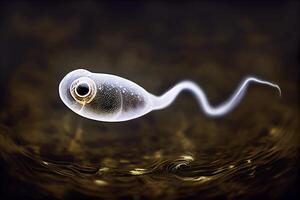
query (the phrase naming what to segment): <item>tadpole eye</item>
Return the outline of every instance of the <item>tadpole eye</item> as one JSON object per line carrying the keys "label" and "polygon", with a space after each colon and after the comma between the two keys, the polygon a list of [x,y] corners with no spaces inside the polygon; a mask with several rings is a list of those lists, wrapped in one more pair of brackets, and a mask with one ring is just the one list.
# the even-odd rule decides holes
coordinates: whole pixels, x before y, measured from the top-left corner
{"label": "tadpole eye", "polygon": [[70,87],[70,92],[72,96],[77,102],[81,104],[85,104],[91,102],[95,96],[97,91],[96,92],[96,87],[95,82],[91,79],[87,77],[82,77],[73,81],[73,82]]}
{"label": "tadpole eye", "polygon": [[78,85],[77,86],[75,90],[78,96],[83,97],[87,96],[90,92],[90,88],[88,84],[86,83],[82,83]]}

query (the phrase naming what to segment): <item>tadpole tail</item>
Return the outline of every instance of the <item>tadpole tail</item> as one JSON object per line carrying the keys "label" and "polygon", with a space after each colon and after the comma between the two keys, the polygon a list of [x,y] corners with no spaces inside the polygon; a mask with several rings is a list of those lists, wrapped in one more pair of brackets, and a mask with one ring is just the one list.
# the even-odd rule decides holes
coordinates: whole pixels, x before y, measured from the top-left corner
{"label": "tadpole tail", "polygon": [[175,99],[180,92],[184,90],[190,90],[197,99],[200,106],[205,113],[209,116],[215,117],[224,115],[230,112],[234,108],[238,105],[245,93],[248,87],[251,82],[257,83],[270,86],[276,88],[281,96],[281,91],[280,87],[276,84],[256,78],[252,77],[248,77],[243,81],[229,99],[220,105],[215,107],[210,105],[204,92],[198,85],[191,81],[183,81],[179,83],[165,93],[161,96],[157,97],[158,96],[153,96],[153,110],[163,109],[171,104]]}

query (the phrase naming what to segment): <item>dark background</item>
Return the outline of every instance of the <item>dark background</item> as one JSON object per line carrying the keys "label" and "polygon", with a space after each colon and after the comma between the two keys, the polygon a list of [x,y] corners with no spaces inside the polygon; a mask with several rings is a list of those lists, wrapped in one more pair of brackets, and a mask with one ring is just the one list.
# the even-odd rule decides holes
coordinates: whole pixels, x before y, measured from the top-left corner
{"label": "dark background", "polygon": [[[24,72],[23,81],[32,81],[35,88],[46,84],[38,79],[31,78],[35,71],[48,74],[44,78],[48,76],[56,76],[50,80],[56,83],[68,72],[81,66],[89,66],[94,72],[106,72],[118,75],[140,83],[148,90],[159,94],[179,80],[187,78],[201,80],[212,102],[220,102],[224,96],[228,96],[241,78],[249,74],[256,74],[267,79],[276,80],[283,85],[283,95],[287,95],[283,102],[290,105],[298,112],[299,88],[299,1],[284,1],[204,2],[188,1],[184,3],[180,2],[156,2],[148,1],[144,3],[136,1],[97,2],[89,1],[60,2],[16,1],[1,1],[0,6],[0,86],[1,95],[0,102],[0,111],[4,113],[13,107],[11,91],[19,84],[13,84],[20,76],[15,75],[19,68]],[[0,165],[1,187],[0,191],[3,199],[19,198],[27,199],[47,199],[48,195],[33,184],[22,182],[5,172],[11,168],[11,164],[1,160]],[[298,199],[299,173],[294,174],[295,180],[275,199]],[[14,119],[5,120],[7,126],[14,127]],[[75,193],[65,198],[81,198],[80,194]],[[54,107],[64,108],[63,104],[53,101]],[[269,199],[269,195],[259,194],[256,198]],[[54,83],[48,93],[54,93],[57,89]],[[224,81],[229,83],[223,91]],[[299,169],[298,161],[295,168]]]}

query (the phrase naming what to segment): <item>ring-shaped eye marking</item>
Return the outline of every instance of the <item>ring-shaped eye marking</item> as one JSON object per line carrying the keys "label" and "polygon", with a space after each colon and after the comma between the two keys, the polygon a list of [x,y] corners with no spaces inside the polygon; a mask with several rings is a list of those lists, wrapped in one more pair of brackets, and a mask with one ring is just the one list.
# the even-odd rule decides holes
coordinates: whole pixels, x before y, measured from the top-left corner
{"label": "ring-shaped eye marking", "polygon": [[86,104],[92,101],[96,94],[97,93],[96,86],[95,82],[91,79],[87,77],[82,77],[73,81],[73,82],[70,87],[70,92],[72,96],[78,103],[82,104]]}
{"label": "ring-shaped eye marking", "polygon": [[80,97],[86,97],[90,94],[91,90],[90,85],[88,85],[88,83],[83,82],[81,83],[80,83],[76,86],[75,91],[76,95]]}

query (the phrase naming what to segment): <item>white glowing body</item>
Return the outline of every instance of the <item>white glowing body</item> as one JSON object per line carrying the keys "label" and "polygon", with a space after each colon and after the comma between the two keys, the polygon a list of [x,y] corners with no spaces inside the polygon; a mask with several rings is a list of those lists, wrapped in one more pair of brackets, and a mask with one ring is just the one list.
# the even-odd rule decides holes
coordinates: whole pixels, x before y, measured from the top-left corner
{"label": "white glowing body", "polygon": [[[183,81],[177,84],[161,96],[156,96],[148,92],[142,87],[131,81],[114,75],[98,73],[92,73],[86,70],[78,69],[67,74],[61,82],[59,88],[59,93],[62,100],[71,110],[80,115],[87,118],[99,121],[114,122],[118,122],[130,120],[144,115],[154,110],[164,109],[166,107],[170,105],[181,91],[186,90],[190,91],[196,98],[200,106],[206,115],[211,116],[221,116],[230,112],[240,101],[244,95],[249,83],[253,82],[277,88],[281,96],[281,91],[278,85],[257,78],[251,77],[245,79],[229,99],[224,103],[216,107],[212,107],[209,103],[206,96],[201,88],[193,82],[189,81]],[[90,103],[78,103],[69,93],[71,82],[82,77],[85,77],[94,82],[96,93]]]}

